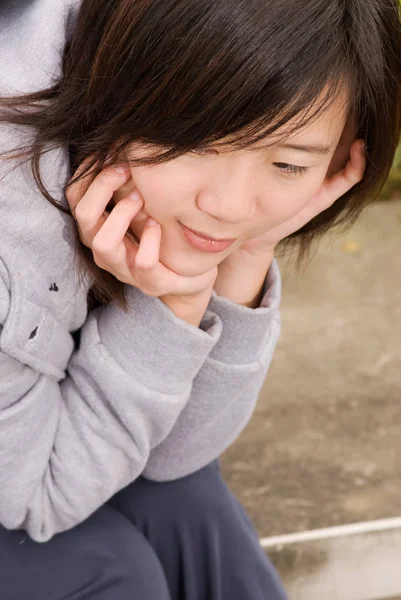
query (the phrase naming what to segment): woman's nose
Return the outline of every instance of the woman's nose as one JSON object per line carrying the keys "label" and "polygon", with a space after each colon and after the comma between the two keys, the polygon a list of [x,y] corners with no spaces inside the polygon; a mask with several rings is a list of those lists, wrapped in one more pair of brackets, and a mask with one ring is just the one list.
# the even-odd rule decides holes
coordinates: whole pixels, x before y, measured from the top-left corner
{"label": "woman's nose", "polygon": [[234,173],[232,171],[230,176],[221,177],[214,179],[209,179],[206,185],[198,194],[196,202],[199,209],[218,220],[224,223],[239,223],[251,220],[256,211],[257,195],[255,181],[257,177],[252,178],[250,172],[245,172],[245,169],[241,169]]}

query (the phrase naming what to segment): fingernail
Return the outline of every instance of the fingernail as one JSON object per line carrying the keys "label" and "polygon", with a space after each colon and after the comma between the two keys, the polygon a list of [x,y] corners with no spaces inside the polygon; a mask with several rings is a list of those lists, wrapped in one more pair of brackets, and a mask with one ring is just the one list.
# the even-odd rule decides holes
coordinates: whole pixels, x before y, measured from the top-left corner
{"label": "fingernail", "polygon": [[122,174],[124,174],[128,172],[129,170],[129,165],[127,164],[118,164],[115,168],[117,173]]}
{"label": "fingernail", "polygon": [[135,202],[142,201],[142,198],[138,190],[134,190],[133,192],[129,194],[128,198]]}
{"label": "fingernail", "polygon": [[147,225],[152,227],[158,224],[157,221],[152,218],[149,217],[147,221]]}

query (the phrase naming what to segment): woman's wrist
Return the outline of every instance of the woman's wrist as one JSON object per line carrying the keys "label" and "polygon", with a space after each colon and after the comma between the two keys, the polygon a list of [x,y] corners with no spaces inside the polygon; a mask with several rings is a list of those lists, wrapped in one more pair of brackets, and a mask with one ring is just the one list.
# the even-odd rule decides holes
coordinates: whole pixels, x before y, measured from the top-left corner
{"label": "woman's wrist", "polygon": [[274,252],[270,252],[261,257],[256,257],[246,254],[242,256],[235,253],[219,265],[217,278],[214,287],[214,289],[218,296],[222,296],[237,304],[251,308],[255,308],[259,307],[263,295],[263,291],[265,280],[274,256]]}
{"label": "woman's wrist", "polygon": [[191,325],[192,325],[198,328],[207,309],[210,299],[212,289],[195,294],[189,295],[165,295],[160,297],[160,299],[175,315],[175,316]]}

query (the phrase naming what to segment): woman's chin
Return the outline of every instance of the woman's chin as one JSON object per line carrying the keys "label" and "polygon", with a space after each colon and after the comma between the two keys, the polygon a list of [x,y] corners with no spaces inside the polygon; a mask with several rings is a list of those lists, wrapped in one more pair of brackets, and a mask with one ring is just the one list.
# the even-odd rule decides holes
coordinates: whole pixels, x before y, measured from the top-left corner
{"label": "woman's chin", "polygon": [[183,277],[196,277],[203,274],[214,267],[215,263],[203,260],[201,256],[198,261],[192,257],[188,257],[183,254],[172,256],[166,253],[164,256],[161,252],[160,260],[166,267],[179,275]]}

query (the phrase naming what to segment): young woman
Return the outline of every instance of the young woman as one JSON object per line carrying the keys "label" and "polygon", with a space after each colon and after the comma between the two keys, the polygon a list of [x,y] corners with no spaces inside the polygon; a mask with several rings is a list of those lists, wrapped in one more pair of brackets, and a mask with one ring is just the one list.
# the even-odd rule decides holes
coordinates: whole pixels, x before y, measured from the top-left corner
{"label": "young woman", "polygon": [[[279,600],[286,596],[273,568],[263,555],[251,522],[222,480],[216,460],[249,421],[278,337],[279,274],[272,255],[282,239],[297,236],[304,250],[317,234],[356,215],[387,178],[399,137],[401,34],[397,0],[306,1],[300,10],[296,0],[82,0],[23,0],[3,3],[0,9],[0,153],[0,506],[0,597],[14,599]],[[102,303],[87,314],[89,289]]]}

